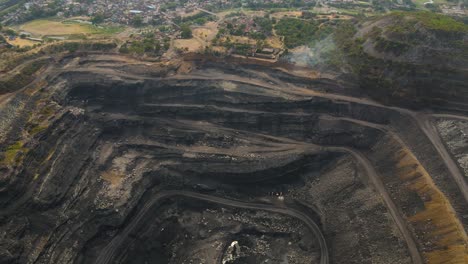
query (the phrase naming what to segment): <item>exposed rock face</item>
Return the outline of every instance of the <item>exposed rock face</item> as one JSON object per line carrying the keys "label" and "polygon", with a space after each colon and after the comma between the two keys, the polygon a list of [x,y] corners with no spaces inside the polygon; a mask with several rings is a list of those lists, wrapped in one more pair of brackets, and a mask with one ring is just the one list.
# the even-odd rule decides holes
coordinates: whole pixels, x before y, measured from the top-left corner
{"label": "exposed rock face", "polygon": [[[466,220],[458,216],[468,214],[463,192],[459,187],[423,128],[418,125],[411,111],[383,106],[371,100],[324,93],[323,90],[337,92],[342,89],[331,80],[307,79],[283,71],[223,64],[194,64],[192,73],[177,73],[177,66],[153,64],[143,67],[141,62],[114,55],[101,55],[78,58],[67,58],[44,76],[46,83],[20,91],[1,108],[0,116],[6,128],[2,136],[2,151],[0,186],[0,263],[219,263],[224,259],[228,263],[283,263],[435,263],[452,259],[461,264],[466,257]],[[233,253],[229,247],[233,241],[238,241],[240,252]]]}

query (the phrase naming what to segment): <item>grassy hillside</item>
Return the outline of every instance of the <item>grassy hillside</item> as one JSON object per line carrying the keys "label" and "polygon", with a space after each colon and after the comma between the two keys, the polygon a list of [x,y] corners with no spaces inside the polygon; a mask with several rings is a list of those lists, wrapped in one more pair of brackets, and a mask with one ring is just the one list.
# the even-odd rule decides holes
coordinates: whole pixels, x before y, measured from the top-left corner
{"label": "grassy hillside", "polygon": [[406,29],[411,31],[415,31],[417,25],[421,25],[425,28],[431,30],[445,32],[464,33],[468,32],[468,26],[460,21],[458,21],[451,17],[444,15],[426,11],[422,11],[418,12],[393,12],[387,16],[396,18],[396,23],[392,28],[393,30],[400,29]]}
{"label": "grassy hillside", "polygon": [[468,26],[453,18],[443,15],[420,11],[421,12],[395,12],[360,23],[349,23],[341,26],[335,33],[334,37],[341,55],[345,57],[348,66],[359,81],[361,88],[376,99],[389,103],[404,103],[422,107],[452,107],[468,101],[468,88],[465,81],[468,49],[466,42],[468,35]]}

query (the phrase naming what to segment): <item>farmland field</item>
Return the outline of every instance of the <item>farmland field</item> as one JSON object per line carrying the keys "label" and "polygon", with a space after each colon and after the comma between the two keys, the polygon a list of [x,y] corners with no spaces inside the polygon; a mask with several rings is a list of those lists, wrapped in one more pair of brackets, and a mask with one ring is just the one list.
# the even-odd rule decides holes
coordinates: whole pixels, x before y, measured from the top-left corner
{"label": "farmland field", "polygon": [[32,45],[39,43],[30,40],[18,38],[14,39],[16,40],[8,40],[8,43],[14,46],[24,47],[27,46],[34,46]]}
{"label": "farmland field", "polygon": [[67,23],[63,21],[51,19],[40,19],[28,22],[20,26],[19,29],[31,33],[36,36],[58,36],[63,35],[86,34],[99,34],[116,33],[117,31],[113,30],[109,30],[109,28],[99,28],[92,25],[87,24],[75,23]]}
{"label": "farmland field", "polygon": [[174,41],[174,47],[176,48],[183,49],[187,49],[187,51],[194,52],[199,51],[203,46],[201,42],[200,44],[200,41],[194,38],[190,38],[192,39],[178,39]]}

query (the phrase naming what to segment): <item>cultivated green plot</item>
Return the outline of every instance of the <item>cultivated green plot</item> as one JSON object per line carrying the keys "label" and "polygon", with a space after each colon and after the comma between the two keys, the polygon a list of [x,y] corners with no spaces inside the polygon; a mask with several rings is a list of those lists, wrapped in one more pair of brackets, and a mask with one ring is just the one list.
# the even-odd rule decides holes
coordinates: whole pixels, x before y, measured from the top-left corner
{"label": "cultivated green plot", "polygon": [[67,35],[88,34],[112,34],[120,32],[122,28],[110,27],[100,27],[89,24],[81,23],[71,20],[63,21],[52,19],[39,19],[28,22],[24,24],[19,27],[20,29],[31,33],[38,36],[63,36]]}

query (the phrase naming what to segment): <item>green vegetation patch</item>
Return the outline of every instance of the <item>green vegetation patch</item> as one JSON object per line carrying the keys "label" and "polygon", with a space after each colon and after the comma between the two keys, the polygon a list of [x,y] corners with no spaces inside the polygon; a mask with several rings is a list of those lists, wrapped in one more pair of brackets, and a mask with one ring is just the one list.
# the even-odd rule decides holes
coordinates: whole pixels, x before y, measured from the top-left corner
{"label": "green vegetation patch", "polygon": [[424,27],[428,29],[438,31],[453,32],[457,32],[468,33],[468,25],[456,20],[449,16],[444,15],[426,11],[410,12],[404,12],[400,11],[391,13],[390,16],[394,16],[398,18],[399,23],[392,27],[395,30],[407,30],[411,26],[415,26],[415,21],[421,23]]}
{"label": "green vegetation patch", "polygon": [[358,72],[363,63],[362,60],[366,57],[363,53],[363,49],[362,44],[365,41],[362,39],[355,39],[354,37],[357,31],[355,25],[350,22],[345,22],[339,25],[333,34],[333,39],[335,44],[338,48],[335,53],[333,53],[330,59],[333,65],[339,68],[344,63],[343,59],[347,60],[350,63],[348,64],[353,65],[352,71]]}
{"label": "green vegetation patch", "polygon": [[239,43],[235,43],[231,46],[235,49],[235,53],[240,55],[244,55],[247,56],[252,54],[253,50],[252,46],[248,44]]}
{"label": "green vegetation patch", "polygon": [[110,35],[117,34],[121,32],[125,29],[123,26],[97,26],[96,33],[96,34],[105,35]]}
{"label": "green vegetation patch", "polygon": [[393,41],[380,36],[376,38],[375,47],[375,49],[382,52],[391,52],[396,55],[398,56],[402,54],[407,51],[410,47],[410,45],[406,43],[403,42]]}
{"label": "green vegetation patch", "polygon": [[165,38],[162,42],[155,38],[153,33],[149,33],[139,38],[125,43],[120,47],[119,52],[126,54],[134,54],[141,55],[145,54],[150,55],[159,55],[164,52],[169,48],[170,44],[169,42],[170,40],[169,38]]}
{"label": "green vegetation patch", "polygon": [[267,17],[255,17],[254,20],[255,24],[256,24],[261,27],[261,28],[265,33],[270,34],[271,34],[273,27],[273,23],[271,19]]}
{"label": "green vegetation patch", "polygon": [[185,39],[189,39],[192,38],[192,31],[188,24],[182,24],[180,28],[181,32],[181,38]]}
{"label": "green vegetation patch", "polygon": [[47,118],[51,116],[55,113],[55,108],[53,106],[49,105],[41,109],[41,112],[40,110],[39,114]]}
{"label": "green vegetation patch", "polygon": [[[405,103],[411,103],[415,107],[437,102],[438,88],[459,89],[457,85],[443,87],[446,83],[456,83],[443,80],[438,76],[456,76],[455,79],[461,78],[457,70],[445,64],[442,60],[457,60],[454,56],[460,56],[461,52],[457,51],[444,53],[431,50],[431,47],[427,48],[431,40],[440,41],[444,46],[453,47],[453,42],[461,39],[465,36],[465,29],[456,20],[440,15],[423,12],[399,12],[384,16],[385,21],[377,20],[376,26],[361,38],[356,34],[358,25],[351,22],[342,24],[333,34],[335,43],[338,48],[334,55],[333,62],[341,68],[347,69],[356,79],[359,85],[369,96],[386,103],[396,102]],[[427,63],[423,60],[417,62],[394,59],[396,56],[406,59],[403,55],[410,49],[431,52],[433,62]],[[364,52],[363,44],[373,44],[376,50],[392,56],[377,56]],[[425,78],[435,73],[435,78]],[[413,29],[409,33],[406,29]],[[421,76],[425,76],[424,80]]]}
{"label": "green vegetation patch", "polygon": [[216,17],[215,16],[204,12],[201,12],[194,15],[186,17],[180,17],[176,18],[175,23],[181,24],[185,24],[192,25],[190,24],[203,25],[210,21],[215,21]]}
{"label": "green vegetation patch", "polygon": [[2,161],[1,162],[2,164],[7,165],[12,165],[20,161],[18,157],[19,153],[23,152],[23,153],[28,151],[28,149],[24,147],[22,141],[18,141],[6,148],[6,150],[3,155],[4,156]]}
{"label": "green vegetation patch", "polygon": [[36,126],[33,126],[29,132],[29,134],[34,136],[35,135],[45,130],[46,128],[47,130],[47,126],[38,125],[34,125]]}
{"label": "green vegetation patch", "polygon": [[304,20],[300,19],[292,18],[283,18],[275,25],[275,29],[277,34],[284,37],[284,42],[287,48],[293,48],[301,45],[305,45],[310,43],[315,37],[315,33],[318,28],[317,24],[313,21]]}
{"label": "green vegetation patch", "polygon": [[105,35],[118,33],[122,31],[122,27],[113,27],[99,26],[83,23],[81,23],[76,20],[66,20],[62,21],[56,18],[52,18],[42,19],[37,19],[26,23],[21,25],[19,29],[32,33],[36,35],[45,36],[60,36],[82,34],[91,34],[96,35],[103,34]]}
{"label": "green vegetation patch", "polygon": [[[377,37],[382,36],[393,42],[398,42],[412,46],[426,45],[429,42],[433,41],[448,48],[466,49],[466,45],[462,43],[468,33],[468,26],[462,22],[448,16],[424,11],[416,12],[395,12],[383,17],[390,18],[392,23],[385,27],[380,28],[380,31],[373,30],[367,37],[369,37],[383,44]],[[388,42],[380,47],[388,46]],[[396,45],[392,46],[396,49]]]}

